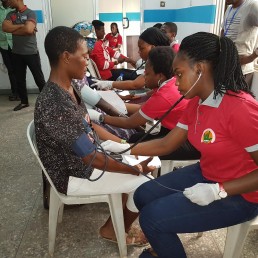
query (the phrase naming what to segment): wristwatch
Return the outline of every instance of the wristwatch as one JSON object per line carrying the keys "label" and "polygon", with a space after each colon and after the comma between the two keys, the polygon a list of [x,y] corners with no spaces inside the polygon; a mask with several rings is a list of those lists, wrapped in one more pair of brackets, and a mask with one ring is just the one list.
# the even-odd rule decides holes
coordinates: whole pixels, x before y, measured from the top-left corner
{"label": "wristwatch", "polygon": [[226,198],[228,195],[224,188],[222,183],[218,183],[219,185],[219,193],[218,194],[220,198]]}
{"label": "wristwatch", "polygon": [[99,118],[99,122],[104,123],[104,119],[105,119],[103,114],[100,114]]}

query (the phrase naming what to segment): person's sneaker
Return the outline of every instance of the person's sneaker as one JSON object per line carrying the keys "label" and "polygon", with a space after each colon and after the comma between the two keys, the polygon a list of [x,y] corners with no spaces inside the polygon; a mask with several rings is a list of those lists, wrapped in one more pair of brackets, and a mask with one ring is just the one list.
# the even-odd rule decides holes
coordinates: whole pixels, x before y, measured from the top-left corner
{"label": "person's sneaker", "polygon": [[13,110],[14,111],[18,111],[24,108],[29,107],[29,104],[24,104],[20,103],[20,104],[16,106]]}
{"label": "person's sneaker", "polygon": [[9,101],[20,101],[20,100],[19,96],[15,95],[11,95],[7,98],[9,98]]}

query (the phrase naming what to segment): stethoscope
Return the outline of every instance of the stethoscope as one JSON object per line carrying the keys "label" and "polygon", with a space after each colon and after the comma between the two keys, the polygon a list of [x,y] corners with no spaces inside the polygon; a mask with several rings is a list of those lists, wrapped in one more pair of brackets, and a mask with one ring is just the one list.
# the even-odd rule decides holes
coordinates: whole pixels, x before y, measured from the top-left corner
{"label": "stethoscope", "polygon": [[[200,79],[202,75],[202,73],[200,72],[197,79],[187,92],[174,103],[160,118],[140,139],[125,150],[120,152],[106,153],[108,152],[104,150],[99,141],[99,139],[95,132],[93,130],[93,134],[91,135],[94,139],[98,149],[104,154],[105,158],[105,162],[104,167],[101,174],[96,178],[92,179],[88,178],[88,180],[92,181],[96,181],[101,178],[104,174],[106,170],[107,164],[107,157],[109,157],[115,160],[117,161],[115,162],[121,163],[133,169],[137,172],[151,180],[156,183],[160,186],[166,189],[176,192],[182,192],[184,191],[172,188],[171,188],[162,184],[155,180],[151,177],[145,174],[132,166],[121,161],[116,158],[118,156],[126,152],[134,147],[146,138],[151,132],[154,128],[158,126],[159,123],[179,104],[189,93],[195,86]],[[90,163],[88,167],[90,169],[93,162],[96,156],[97,152],[96,149],[93,158]]]}

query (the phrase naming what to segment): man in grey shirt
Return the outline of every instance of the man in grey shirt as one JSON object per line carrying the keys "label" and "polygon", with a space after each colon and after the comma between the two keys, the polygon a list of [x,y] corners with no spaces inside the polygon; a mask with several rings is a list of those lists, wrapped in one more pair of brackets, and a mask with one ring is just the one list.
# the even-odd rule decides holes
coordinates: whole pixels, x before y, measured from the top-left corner
{"label": "man in grey shirt", "polygon": [[14,66],[15,74],[18,86],[18,91],[21,103],[13,109],[17,111],[29,106],[26,84],[26,70],[28,66],[40,91],[41,91],[45,84],[45,79],[41,67],[40,58],[37,46],[36,35],[36,14],[25,5],[24,6],[23,0],[2,0],[10,7],[16,9],[8,13],[2,25],[3,31],[7,32],[12,33],[13,37],[13,48],[12,50],[14,58]]}

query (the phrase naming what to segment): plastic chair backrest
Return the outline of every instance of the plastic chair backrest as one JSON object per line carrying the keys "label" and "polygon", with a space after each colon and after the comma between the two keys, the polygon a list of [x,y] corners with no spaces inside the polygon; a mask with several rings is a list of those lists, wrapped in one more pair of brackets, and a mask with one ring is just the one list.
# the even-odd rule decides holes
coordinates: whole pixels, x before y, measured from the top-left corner
{"label": "plastic chair backrest", "polygon": [[97,66],[95,62],[90,58],[89,59],[88,66],[89,72],[90,70],[91,75],[97,79],[101,80],[102,79]]}
{"label": "plastic chair backrest", "polygon": [[36,144],[35,128],[34,121],[33,119],[28,126],[27,129],[27,137],[32,150],[38,161],[46,177],[52,188],[53,188],[57,195],[60,195],[48,174],[39,156],[38,151]]}

